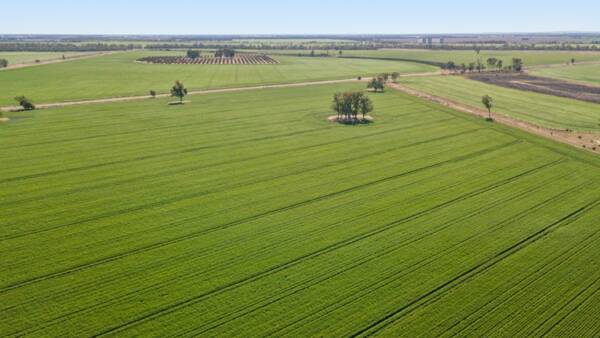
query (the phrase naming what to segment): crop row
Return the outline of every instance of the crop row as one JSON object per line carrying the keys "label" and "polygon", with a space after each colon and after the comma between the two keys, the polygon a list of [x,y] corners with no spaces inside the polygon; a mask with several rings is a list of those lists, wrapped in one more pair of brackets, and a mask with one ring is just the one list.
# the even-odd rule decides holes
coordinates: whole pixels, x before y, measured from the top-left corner
{"label": "crop row", "polygon": [[186,64],[203,65],[250,65],[273,64],[278,64],[278,61],[266,55],[261,55],[243,54],[241,55],[237,55],[233,57],[222,57],[202,56],[197,58],[193,58],[177,56],[151,56],[138,59],[139,62],[158,64],[175,64],[182,65]]}
{"label": "crop row", "polygon": [[[0,335],[59,335],[188,336],[311,336],[345,336],[370,332],[388,335],[448,332],[482,334],[494,325],[505,325],[507,332],[542,332],[565,324],[582,325],[570,315],[594,311],[596,270],[598,229],[592,221],[597,214],[597,170],[569,155],[569,150],[538,146],[517,133],[393,92],[373,96],[378,122],[356,128],[326,122],[331,92],[360,88],[356,85],[336,85],[202,96],[189,105],[167,108],[163,100],[56,109],[5,129],[8,147],[0,148],[0,155],[7,160],[6,174],[0,179],[1,221],[0,256],[9,258],[0,262]],[[529,318],[520,296],[529,289],[548,293],[552,297],[527,297],[537,310],[555,303],[553,310]],[[522,307],[522,319],[512,324],[503,322],[504,315]],[[561,273],[570,273],[573,284],[555,282]],[[586,333],[598,329],[597,324],[589,324]]]}

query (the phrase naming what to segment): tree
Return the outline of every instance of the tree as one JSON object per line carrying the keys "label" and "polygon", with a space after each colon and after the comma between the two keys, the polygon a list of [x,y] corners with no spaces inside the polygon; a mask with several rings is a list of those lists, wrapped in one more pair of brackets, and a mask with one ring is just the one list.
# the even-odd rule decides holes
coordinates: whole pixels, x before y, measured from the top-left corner
{"label": "tree", "polygon": [[576,59],[575,58],[571,58],[571,64],[575,65],[574,64],[576,63]]}
{"label": "tree", "polygon": [[338,53],[340,57],[341,56],[343,55],[343,51],[341,50],[340,49]]}
{"label": "tree", "polygon": [[466,73],[466,72],[468,68],[466,64],[464,63],[463,62],[460,66],[460,70],[462,74]]}
{"label": "tree", "polygon": [[180,103],[184,102],[183,101],[183,98],[188,94],[188,90],[185,87],[180,81],[176,81],[174,85],[171,89],[171,96],[173,97],[177,97],[180,99]]}
{"label": "tree", "polygon": [[155,98],[157,93],[156,92],[155,90],[150,90],[150,91],[149,93],[152,98]]}
{"label": "tree", "polygon": [[374,78],[369,82],[367,87],[368,89],[372,89],[376,92],[378,92],[380,90],[383,92],[385,88],[385,82],[383,78],[381,77],[378,77]]}
{"label": "tree", "polygon": [[479,59],[476,64],[476,68],[478,72],[480,72],[485,69],[485,65],[483,65],[483,64]]}
{"label": "tree", "polygon": [[400,76],[400,73],[396,72],[393,72],[391,76],[393,81],[394,81],[394,82],[398,80]]}
{"label": "tree", "polygon": [[4,59],[0,59],[0,68],[4,68],[8,67],[8,60]]}
{"label": "tree", "polygon": [[503,67],[503,60],[500,59],[498,60],[496,65],[498,70],[501,70]]}
{"label": "tree", "polygon": [[516,72],[521,72],[523,69],[523,60],[520,58],[513,58],[512,61],[512,69]]}
{"label": "tree", "polygon": [[196,50],[191,50],[191,49],[187,51],[187,57],[192,59],[196,59],[200,57],[200,52]]}
{"label": "tree", "polygon": [[474,62],[470,62],[472,63],[469,63],[468,67],[468,71],[471,72],[473,72],[474,71],[476,67],[476,63]]}
{"label": "tree", "polygon": [[35,105],[27,98],[24,96],[18,96],[14,98],[24,110],[33,110],[35,109]]}
{"label": "tree", "polygon": [[343,94],[341,93],[335,93],[333,99],[332,108],[337,114],[338,119],[342,116],[344,112],[343,109]]}
{"label": "tree", "polygon": [[359,99],[359,112],[361,113],[363,120],[365,120],[367,115],[374,110],[374,107],[372,102],[370,98],[362,93],[358,93],[361,94],[361,95]]}
{"label": "tree", "polygon": [[492,118],[491,111],[493,107],[494,101],[492,97],[488,95],[484,95],[482,98],[482,102],[485,107],[488,111],[488,120],[493,120]]}
{"label": "tree", "polygon": [[493,57],[487,59],[487,64],[489,67],[490,68],[495,68],[499,60]]}
{"label": "tree", "polygon": [[217,57],[223,57],[232,58],[234,57],[236,53],[235,50],[228,48],[222,48],[224,49],[219,49],[215,52],[214,56]]}

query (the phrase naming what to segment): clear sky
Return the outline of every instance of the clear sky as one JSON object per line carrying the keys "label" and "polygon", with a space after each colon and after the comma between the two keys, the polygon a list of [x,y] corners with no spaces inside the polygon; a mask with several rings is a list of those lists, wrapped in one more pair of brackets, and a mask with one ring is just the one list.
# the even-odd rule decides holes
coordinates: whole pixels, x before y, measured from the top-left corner
{"label": "clear sky", "polygon": [[17,1],[12,0],[2,2],[0,17],[0,34],[189,34],[401,34],[434,33],[534,32],[580,31],[600,32],[600,0],[504,0],[500,1],[464,0],[445,1],[419,0],[406,1],[398,0],[245,0],[27,0]]}

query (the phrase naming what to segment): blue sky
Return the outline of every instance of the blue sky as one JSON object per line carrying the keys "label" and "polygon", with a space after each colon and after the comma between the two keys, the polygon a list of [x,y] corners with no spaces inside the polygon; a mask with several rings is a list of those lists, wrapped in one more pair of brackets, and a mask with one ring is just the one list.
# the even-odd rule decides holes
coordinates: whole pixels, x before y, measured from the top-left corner
{"label": "blue sky", "polygon": [[299,0],[295,1],[275,0],[176,0],[26,0],[22,1],[7,1],[1,5],[0,24],[0,34],[26,34],[30,33],[67,34],[403,34],[426,33],[589,31],[600,32],[600,0],[545,1],[539,0],[506,0],[494,2],[467,0],[443,1],[420,0],[415,1],[387,0]]}

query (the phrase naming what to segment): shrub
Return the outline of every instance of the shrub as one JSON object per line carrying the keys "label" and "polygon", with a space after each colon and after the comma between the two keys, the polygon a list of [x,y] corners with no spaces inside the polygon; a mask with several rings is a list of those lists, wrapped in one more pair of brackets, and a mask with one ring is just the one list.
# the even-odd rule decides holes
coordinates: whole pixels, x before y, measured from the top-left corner
{"label": "shrub", "polygon": [[35,105],[27,98],[24,96],[17,96],[19,97],[15,97],[15,99],[24,110],[33,110],[35,109]]}

